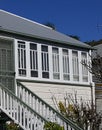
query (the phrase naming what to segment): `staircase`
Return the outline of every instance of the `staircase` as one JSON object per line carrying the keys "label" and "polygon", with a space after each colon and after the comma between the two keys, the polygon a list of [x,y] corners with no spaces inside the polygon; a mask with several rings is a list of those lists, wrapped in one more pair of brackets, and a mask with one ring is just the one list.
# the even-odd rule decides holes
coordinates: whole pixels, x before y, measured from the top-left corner
{"label": "staircase", "polygon": [[44,123],[46,122],[46,119],[45,119],[36,112],[26,104],[23,102],[10,91],[6,88],[4,86],[0,85],[0,108],[7,116],[13,120],[14,120],[15,123],[19,124],[22,129],[27,130],[43,130]]}
{"label": "staircase", "polygon": [[50,121],[55,122],[59,124],[64,127],[65,130],[83,130],[79,127],[73,122],[69,120],[64,117],[49,105],[45,102],[39,97],[31,91],[25,87],[25,86],[18,82],[17,81],[17,86],[16,95],[9,90],[5,87],[2,85],[0,85],[0,109],[9,117],[13,120],[14,120],[15,123],[19,124],[22,129],[27,130],[44,130],[43,127],[45,123],[45,122]]}

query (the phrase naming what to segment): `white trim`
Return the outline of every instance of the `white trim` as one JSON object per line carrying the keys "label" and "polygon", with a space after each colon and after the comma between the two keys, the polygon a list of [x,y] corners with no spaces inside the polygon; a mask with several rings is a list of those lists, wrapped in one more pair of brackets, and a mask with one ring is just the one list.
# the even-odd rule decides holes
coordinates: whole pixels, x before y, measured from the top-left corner
{"label": "white trim", "polygon": [[42,76],[42,66],[41,53],[41,44],[37,44],[38,57],[38,78],[40,78],[41,80]]}
{"label": "white trim", "polygon": [[72,51],[73,50],[69,49],[69,65],[70,77],[70,81],[73,82],[73,73],[72,60]]}
{"label": "white trim", "polygon": [[52,79],[54,80],[42,78],[41,79],[39,78],[32,77],[26,78],[28,77],[21,77],[19,76],[15,79],[20,80],[25,80],[29,82],[30,81],[34,82],[32,81],[36,81],[40,82],[38,81],[43,82],[56,83],[69,84],[75,84],[79,85],[77,84],[82,85],[90,85],[90,83],[88,82],[82,82],[76,81],[72,81],[62,80],[64,81],[57,79],[59,80]]}
{"label": "white trim", "polygon": [[62,48],[59,48],[59,68],[60,76],[60,80],[63,80],[63,66],[62,53]]}
{"label": "white trim", "polygon": [[[81,59],[81,53],[85,51],[76,50],[69,49],[65,48],[57,47],[58,46],[45,45],[47,46],[48,46],[48,50],[49,62],[49,79],[45,78],[42,78],[42,66],[41,62],[42,64],[41,55],[41,45],[44,45],[46,44],[37,43],[29,41],[25,41],[16,39],[15,42],[15,67],[17,74],[16,72],[16,77],[17,79],[30,80],[43,81],[64,83],[68,83],[83,84],[90,84],[88,83],[93,81],[88,80],[88,82],[83,82],[82,79],[82,66],[80,65]],[[26,48],[26,74],[27,72],[26,76],[22,77],[24,76],[19,76],[18,73],[18,58],[17,49],[18,51],[17,45],[17,41],[20,41],[25,42]],[[37,45],[38,62],[38,77],[31,77],[30,72],[31,72],[30,69],[30,43],[33,43]],[[59,59],[59,67],[60,73],[59,71],[60,77],[60,79],[54,79],[53,76],[53,70],[52,55],[52,48],[57,48],[59,52],[58,51]],[[62,49],[64,49],[68,50],[69,58],[69,68],[70,74],[69,72],[70,80],[64,80],[63,77],[63,64],[62,55],[63,57],[62,53]],[[72,51],[76,51],[78,53],[79,71],[80,75],[79,73],[79,81],[73,81],[73,71],[72,67],[73,69],[72,62]],[[84,52],[88,54],[88,52]],[[89,76],[88,79],[90,76],[89,74]]]}
{"label": "white trim", "polygon": [[[66,77],[64,77],[65,75],[68,76],[70,78],[69,75],[70,75],[70,71],[69,68],[70,70],[69,65],[69,50],[64,48],[62,48],[62,61],[63,67],[62,65],[63,76],[63,80],[65,80],[64,78]],[[67,51],[67,54],[64,54],[64,50]],[[66,80],[70,80],[71,79],[66,79]]]}
{"label": "white trim", "polygon": [[53,80],[53,72],[52,59],[52,46],[48,46],[49,59],[49,79],[52,80]]}
{"label": "white trim", "polygon": [[19,41],[15,39],[14,42],[14,47],[15,51],[14,49],[15,56],[14,54],[15,58],[15,69],[16,75],[14,76],[18,77],[19,76],[18,67],[18,46],[17,41]]}
{"label": "white trim", "polygon": [[25,42],[26,50],[26,76],[29,77],[30,77],[30,43],[29,42]]}
{"label": "white trim", "polygon": [[[58,78],[59,81],[60,79],[60,70],[59,57],[59,47],[52,47],[52,61],[53,65],[52,63],[53,68],[53,80],[58,80],[56,79]],[[53,52],[54,49],[57,49],[58,52]],[[59,77],[55,78],[54,77],[54,76],[58,76]]]}
{"label": "white trim", "polygon": [[[93,82],[92,79],[92,72],[91,74],[88,70],[88,76],[89,78],[88,80],[91,84]],[[88,61],[89,62],[91,63],[91,56],[90,58],[91,54],[91,50],[89,50]]]}
{"label": "white trim", "polygon": [[82,82],[83,78],[82,73],[82,67],[81,60],[82,60],[81,56],[82,52],[80,51],[78,51],[78,56],[79,68],[79,82]]}

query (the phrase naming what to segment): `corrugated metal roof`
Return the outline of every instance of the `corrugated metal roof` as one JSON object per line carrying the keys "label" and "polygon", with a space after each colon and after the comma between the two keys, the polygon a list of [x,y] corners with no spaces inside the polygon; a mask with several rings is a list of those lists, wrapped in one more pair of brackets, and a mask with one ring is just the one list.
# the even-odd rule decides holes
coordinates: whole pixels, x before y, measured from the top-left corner
{"label": "corrugated metal roof", "polygon": [[90,46],[84,43],[74,39],[57,31],[54,30],[41,24],[35,22],[19,16],[13,14],[5,11],[4,10],[0,10],[0,30],[4,30],[12,32],[16,32],[17,34],[21,34],[31,36],[37,38],[48,40],[64,44],[72,45],[86,48],[91,48]]}

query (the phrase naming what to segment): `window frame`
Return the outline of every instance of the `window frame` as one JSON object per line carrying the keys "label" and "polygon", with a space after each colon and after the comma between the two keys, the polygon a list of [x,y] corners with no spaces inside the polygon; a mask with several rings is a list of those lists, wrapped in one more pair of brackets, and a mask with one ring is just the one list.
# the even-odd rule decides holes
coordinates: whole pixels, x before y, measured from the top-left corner
{"label": "window frame", "polygon": [[[26,67],[27,69],[26,60],[26,43],[23,41],[18,40],[17,42],[17,46],[18,58],[18,74],[19,76],[23,76],[26,77],[27,73]],[[20,46],[24,46],[24,48],[22,47]]]}
{"label": "window frame", "polygon": [[[59,59],[60,61],[59,52],[59,47],[53,46],[52,47],[52,66],[53,70],[52,68],[53,74],[53,80],[60,80],[60,70]],[[57,49],[58,53],[53,53],[53,48],[56,49]]]}
{"label": "window frame", "polygon": [[[79,77],[80,79],[79,68],[79,55],[78,54],[79,50],[73,50],[72,48],[72,69],[73,81],[78,82],[80,82]],[[73,57],[73,52],[77,52],[77,57]],[[74,60],[73,62],[73,58],[75,58],[75,63],[73,65]],[[76,70],[76,68],[77,68],[77,69]]]}
{"label": "window frame", "polygon": [[[30,55],[30,76],[33,77],[37,77],[38,79],[38,48],[36,43],[32,42],[30,42],[29,45],[30,51],[29,49],[30,53],[29,51]],[[36,49],[32,48],[31,49],[31,44],[34,45],[36,45]]]}
{"label": "window frame", "polygon": [[[42,74],[42,78],[50,79],[49,78],[49,49],[47,45],[41,44],[41,62]],[[43,50],[42,46],[43,47],[47,47],[47,51]]]}
{"label": "window frame", "polygon": [[[63,73],[63,80],[68,81],[70,81],[70,71],[69,58],[69,49],[63,48],[62,49],[62,59]],[[64,54],[63,52],[64,50],[67,51],[68,54]],[[66,77],[64,76],[67,76],[67,79],[65,79]]]}
{"label": "window frame", "polygon": [[[82,63],[82,82],[88,82],[88,70]],[[88,63],[88,56],[87,52],[81,51],[81,62],[83,62],[82,59],[83,61],[82,53],[85,54],[86,54],[86,58],[84,58],[84,59],[87,65]]]}
{"label": "window frame", "polygon": [[[17,65],[15,67],[17,71],[17,73],[16,75],[18,79],[28,80],[45,81],[53,82],[66,83],[75,83],[82,84],[89,83],[89,78],[90,74],[87,75],[88,81],[84,82],[83,79],[82,74],[82,66],[80,62],[81,62],[81,55],[83,52],[87,54],[87,61],[88,59],[88,51],[84,51],[76,49],[68,48],[67,48],[63,46],[58,46],[56,45],[54,46],[50,44],[39,43],[35,42],[29,41],[16,40],[17,44],[15,44],[15,48],[17,48],[17,52],[15,53],[18,60],[18,41],[22,44],[23,42],[25,46],[24,50],[25,48],[26,62],[26,66],[25,71],[26,69],[26,73],[25,75],[21,74],[19,74],[19,63],[17,63]],[[33,70],[30,65],[31,61],[29,57],[30,57],[30,52],[32,49],[30,48],[30,44],[35,44],[37,47],[36,51],[37,53],[38,63],[36,71],[38,72],[37,76],[31,76],[31,70]],[[47,61],[49,62],[48,68],[49,66],[48,71],[46,70],[44,71],[42,68],[42,56],[41,56],[43,51],[41,50],[42,46],[47,46],[47,51],[48,57]],[[78,64],[78,75],[77,73],[78,80],[75,80],[73,75],[73,63],[72,58],[73,60],[73,53],[76,52],[77,52]],[[67,74],[63,69],[64,65],[63,60],[63,55],[68,56],[69,60],[69,74],[67,70]],[[57,71],[54,71],[53,64],[53,54],[55,54],[57,58]],[[49,76],[47,77],[43,77],[43,72],[47,72],[49,73]],[[68,78],[65,79],[64,76],[65,74]],[[66,54],[64,54],[64,49],[65,51]],[[54,78],[54,74],[56,75]],[[54,49],[55,47],[55,51]],[[68,64],[67,62],[66,64]],[[80,67],[81,69],[79,69]]]}

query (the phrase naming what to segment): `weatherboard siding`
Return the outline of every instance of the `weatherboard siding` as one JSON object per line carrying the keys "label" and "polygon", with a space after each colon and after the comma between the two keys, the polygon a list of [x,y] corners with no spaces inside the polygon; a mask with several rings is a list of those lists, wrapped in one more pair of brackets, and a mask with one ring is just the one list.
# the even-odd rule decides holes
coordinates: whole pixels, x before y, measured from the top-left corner
{"label": "weatherboard siding", "polygon": [[77,94],[77,98],[80,103],[80,101],[81,98],[84,100],[82,101],[89,102],[91,101],[91,88],[86,86],[87,87],[83,86],[85,87],[81,86],[77,86],[73,85],[74,86],[68,85],[53,84],[45,83],[47,84],[43,83],[34,83],[26,82],[22,82],[25,86],[40,97],[49,104],[54,107],[55,107],[54,104],[53,100],[52,99],[54,96],[57,100],[58,101],[63,101],[64,97],[66,97],[66,94],[70,95],[72,94],[74,98],[76,92]]}

